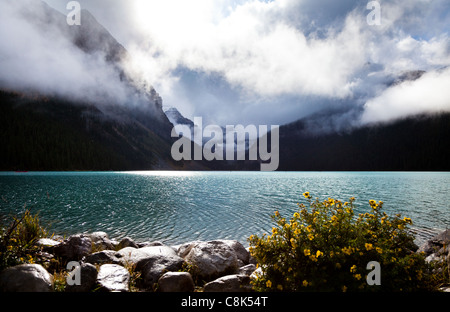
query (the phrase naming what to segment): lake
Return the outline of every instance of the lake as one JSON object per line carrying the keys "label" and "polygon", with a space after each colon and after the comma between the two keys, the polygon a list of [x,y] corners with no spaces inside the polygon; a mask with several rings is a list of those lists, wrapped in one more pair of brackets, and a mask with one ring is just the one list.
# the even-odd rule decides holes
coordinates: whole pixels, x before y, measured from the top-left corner
{"label": "lake", "polygon": [[83,232],[104,231],[117,240],[127,235],[138,241],[159,241],[169,244],[178,244],[194,240],[237,239],[247,246],[247,238],[251,235],[270,231],[273,224],[270,215],[277,211],[288,217],[298,210],[297,203],[306,202],[301,193],[308,191],[320,200],[332,197],[346,202],[352,196],[356,197],[356,214],[371,211],[367,201],[371,199],[384,201],[384,210],[390,215],[400,213],[404,216],[412,218],[419,243],[450,226],[450,173],[446,172],[197,172],[175,171],[145,171],[141,172],[0,172],[0,216],[22,212],[25,207],[40,213],[41,218],[57,234],[66,235]]}

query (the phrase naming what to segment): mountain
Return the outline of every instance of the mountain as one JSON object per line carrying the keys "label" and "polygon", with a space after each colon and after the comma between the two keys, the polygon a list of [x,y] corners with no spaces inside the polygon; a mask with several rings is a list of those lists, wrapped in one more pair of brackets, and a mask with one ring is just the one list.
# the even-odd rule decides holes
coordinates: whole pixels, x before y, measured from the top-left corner
{"label": "mountain", "polygon": [[306,128],[306,122],[302,120],[280,127],[280,166],[277,170],[319,171],[450,171],[450,112],[436,115],[424,115],[407,118],[390,123],[362,127],[343,133],[334,133],[312,135]]}
{"label": "mountain", "polygon": [[178,125],[186,125],[190,127],[192,129],[194,128],[194,124],[193,121],[183,116],[175,107],[172,107],[164,111],[169,120],[172,124],[173,126]]}
{"label": "mountain", "polygon": [[[28,22],[42,34],[66,38],[71,51],[84,60],[92,61],[95,66],[86,66],[94,78],[99,69],[105,70],[113,82],[90,86],[92,90],[86,90],[87,95],[81,94],[67,96],[62,92],[49,92],[34,88],[15,88],[0,81],[0,170],[141,170],[164,169],[191,170],[260,170],[260,161],[173,161],[171,154],[171,146],[178,138],[171,138],[172,125],[181,124],[188,125],[193,133],[194,122],[184,117],[174,108],[163,112],[162,99],[154,88],[138,77],[131,75],[125,65],[129,56],[125,48],[87,11],[82,10],[82,24],[72,28],[66,24],[66,16],[56,11],[43,2],[33,0],[33,7],[22,12]],[[279,149],[280,159],[279,170],[417,170],[424,171],[429,170],[448,171],[450,167],[450,114],[427,115],[408,118],[389,123],[355,128],[336,127],[332,124],[343,111],[321,113],[280,127]],[[391,85],[418,79],[423,75],[424,71],[409,71],[392,80]],[[125,96],[114,98],[117,87],[123,92]],[[67,73],[56,73],[55,83]],[[26,75],[38,77],[36,72],[30,70]],[[61,51],[45,51],[45,54],[57,54]],[[41,73],[38,80],[46,76]],[[91,99],[92,94],[99,96]],[[51,72],[43,74],[55,75]]]}
{"label": "mountain", "polygon": [[[21,12],[30,24],[44,34],[56,34],[68,39],[77,53],[103,58],[109,73],[113,75],[127,93],[127,103],[98,103],[94,100],[69,97],[34,89],[16,90],[8,86],[0,86],[0,105],[1,143],[0,170],[131,170],[184,168],[185,164],[174,162],[171,157],[170,150],[173,139],[169,136],[172,126],[162,109],[162,100],[153,87],[143,84],[127,74],[124,64],[128,55],[126,50],[86,9],[81,12],[83,20],[80,26],[67,26],[66,16],[53,9],[43,2],[33,2],[33,7]],[[100,95],[108,90],[97,90]],[[29,75],[36,74],[30,71]]]}

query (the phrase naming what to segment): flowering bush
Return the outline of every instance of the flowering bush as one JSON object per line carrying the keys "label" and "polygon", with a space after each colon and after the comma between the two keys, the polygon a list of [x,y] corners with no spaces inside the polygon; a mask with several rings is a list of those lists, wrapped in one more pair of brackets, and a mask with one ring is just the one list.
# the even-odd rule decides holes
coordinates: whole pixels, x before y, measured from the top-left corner
{"label": "flowering bush", "polygon": [[[432,288],[429,273],[430,269],[424,260],[424,256],[414,252],[414,238],[406,228],[412,223],[411,219],[397,215],[391,217],[382,211],[383,202],[369,201],[370,211],[356,216],[354,212],[354,197],[345,202],[330,198],[321,202],[317,199],[313,200],[310,194],[307,192],[303,194],[309,203],[308,209],[304,204],[298,204],[299,210],[289,219],[284,218],[277,211],[272,217],[276,223],[270,235],[265,234],[260,237],[253,235],[249,238],[251,255],[255,257],[260,268],[257,272],[257,278],[252,281],[254,288],[259,291],[400,291],[428,290]],[[380,264],[379,283],[368,283],[367,275],[372,272],[368,264],[374,261]]]}
{"label": "flowering bush", "polygon": [[0,270],[1,270],[9,266],[26,263],[34,263],[36,253],[40,249],[33,244],[40,238],[46,237],[47,231],[41,226],[38,214],[34,215],[33,216],[28,208],[19,219],[19,217],[13,217],[13,222],[9,225],[0,224]]}

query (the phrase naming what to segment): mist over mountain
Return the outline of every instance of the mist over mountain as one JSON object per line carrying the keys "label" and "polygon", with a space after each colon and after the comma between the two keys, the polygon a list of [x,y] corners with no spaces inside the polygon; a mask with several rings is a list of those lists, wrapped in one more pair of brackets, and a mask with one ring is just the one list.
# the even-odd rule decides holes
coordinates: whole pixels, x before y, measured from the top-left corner
{"label": "mist over mountain", "polygon": [[[288,9],[305,8],[310,1],[298,5],[289,0],[283,5],[277,0],[270,4],[258,2],[235,4],[213,26],[199,16],[200,24],[218,36],[205,33],[196,40],[182,29],[187,41],[167,29],[153,24],[155,20],[167,26],[165,20],[138,17],[127,23],[142,23],[122,30],[112,24],[106,13],[99,15],[123,40],[131,29],[137,33],[121,43],[86,8],[81,11],[82,21],[80,26],[68,26],[65,15],[41,1],[26,0],[16,1],[7,0],[0,2],[0,79],[2,122],[2,170],[126,170],[171,169],[258,170],[260,161],[172,161],[171,147],[176,138],[171,137],[172,126],[183,123],[194,129],[193,117],[203,117],[203,125],[216,124],[223,128],[228,124],[280,124],[280,170],[448,170],[444,160],[448,155],[448,129],[445,125],[448,117],[450,76],[448,35],[430,33],[431,26],[423,28],[424,39],[403,35],[401,31],[411,30],[410,25],[399,18],[407,12],[419,18],[422,5],[416,1],[401,9],[390,0],[385,7],[392,9],[385,17],[388,25],[400,32],[388,32],[387,25],[377,29],[364,25],[364,8],[349,1],[338,14],[318,16],[317,24],[308,24],[305,16],[298,20]],[[131,16],[132,8],[139,8],[134,0],[126,9],[114,1],[104,10],[123,8],[124,16]],[[388,150],[384,155],[363,152],[371,146]],[[82,2],[82,7],[97,9],[99,1]],[[377,38],[381,45],[368,50],[366,45]],[[165,30],[167,39],[155,34],[154,29]],[[218,46],[203,45],[208,38]],[[437,19],[441,26],[448,22],[444,19]],[[424,15],[433,16],[436,11],[430,10]],[[380,48],[390,48],[392,56]],[[146,4],[143,9],[153,8],[153,4]],[[172,46],[178,37],[180,46]],[[161,7],[161,14],[171,7]],[[235,25],[241,25],[241,32],[236,30]],[[147,38],[136,43],[135,38]]]}
{"label": "mist over mountain", "polygon": [[[170,133],[172,126],[162,109],[162,100],[154,88],[130,76],[126,71],[127,51],[87,10],[82,10],[83,22],[80,26],[68,26],[66,16],[56,11],[43,2],[33,1],[24,6],[14,2],[2,3],[2,17],[9,20],[12,32],[6,35],[12,40],[8,46],[3,43],[1,51],[3,68],[0,77],[2,120],[2,170],[110,170],[171,169],[179,166],[172,161],[170,153],[171,138]],[[13,55],[13,50],[19,47],[20,55]]]}

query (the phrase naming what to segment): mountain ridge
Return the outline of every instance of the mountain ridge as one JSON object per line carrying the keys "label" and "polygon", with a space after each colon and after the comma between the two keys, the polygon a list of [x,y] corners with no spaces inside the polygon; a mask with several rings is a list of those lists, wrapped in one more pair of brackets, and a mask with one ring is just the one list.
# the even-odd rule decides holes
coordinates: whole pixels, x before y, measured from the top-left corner
{"label": "mountain ridge", "polygon": [[[1,141],[0,170],[117,170],[259,170],[261,161],[174,161],[171,156],[171,145],[179,138],[171,138],[173,123],[188,124],[193,129],[194,125],[192,121],[184,117],[175,109],[168,113],[163,111],[162,98],[154,88],[129,75],[124,65],[128,56],[126,49],[86,10],[82,11],[83,21],[81,26],[68,26],[64,15],[42,2],[36,2],[40,14],[25,12],[42,29],[60,32],[68,37],[75,48],[88,55],[100,54],[129,93],[126,103],[104,103],[100,105],[94,101],[65,98],[58,95],[41,93],[35,90],[15,90],[0,86],[0,107]],[[445,113],[438,115],[407,118],[389,123],[360,127],[347,127],[337,132],[330,123],[333,115],[329,112],[322,113],[280,127],[280,165],[278,170],[320,170],[410,170],[414,171],[433,170],[448,171],[450,155],[450,114]],[[404,73],[392,82],[396,84],[421,78],[425,72],[418,70]],[[333,131],[315,133],[310,130],[321,123]]]}

